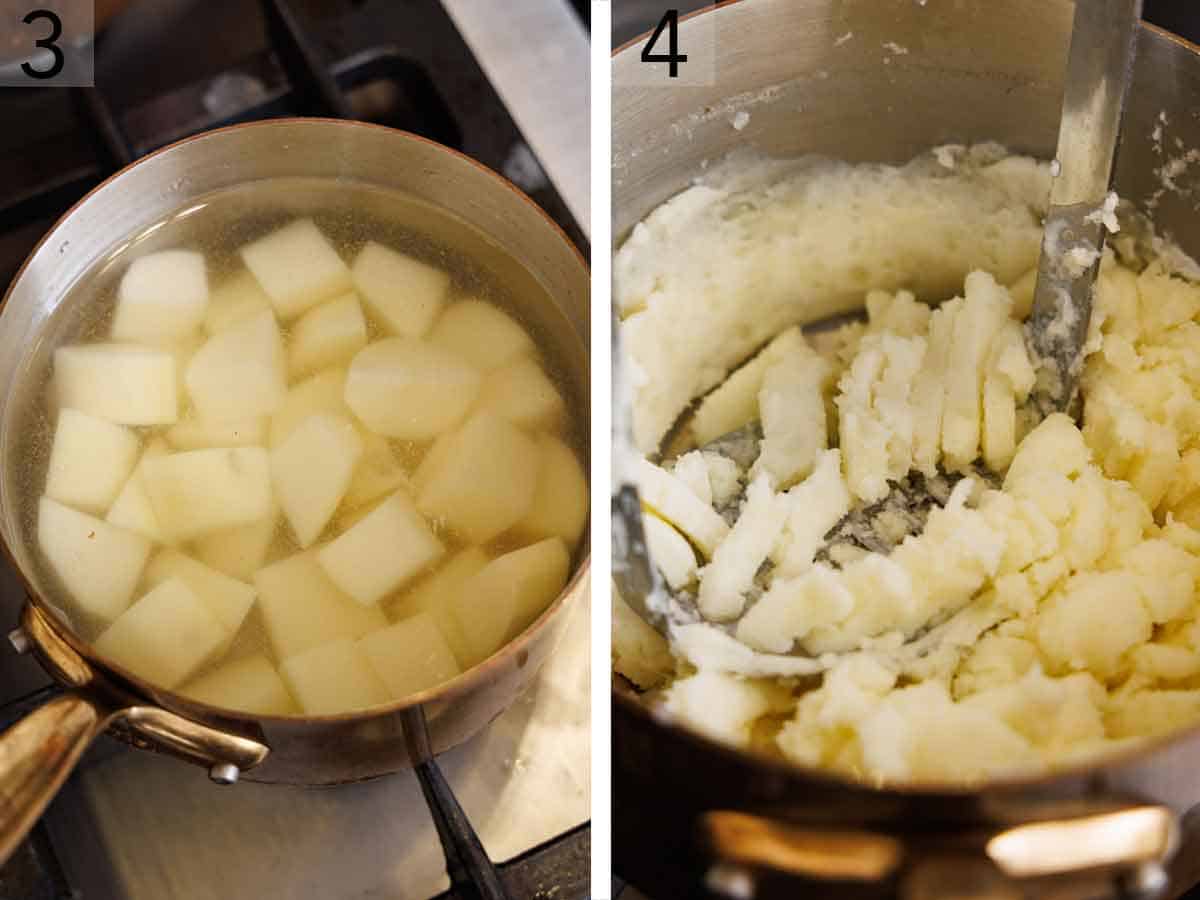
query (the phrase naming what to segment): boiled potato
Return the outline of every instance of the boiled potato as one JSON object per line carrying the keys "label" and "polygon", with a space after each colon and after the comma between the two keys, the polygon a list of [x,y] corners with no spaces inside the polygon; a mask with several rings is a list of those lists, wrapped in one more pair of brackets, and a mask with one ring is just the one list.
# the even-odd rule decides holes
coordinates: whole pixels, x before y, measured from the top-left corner
{"label": "boiled potato", "polygon": [[438,465],[421,489],[417,506],[429,517],[441,520],[472,543],[486,543],[523,519],[532,506],[537,477],[538,455],[536,444],[516,427],[491,412],[483,411],[472,416],[451,438]]}
{"label": "boiled potato", "polygon": [[167,250],[146,255],[134,261],[126,271],[119,283],[117,301],[111,327],[111,338],[116,341],[159,344],[182,338],[199,327],[204,321],[209,295],[204,256],[198,252],[182,250]]}
{"label": "boiled potato", "polygon": [[225,663],[212,671],[196,678],[179,688],[179,693],[194,700],[214,706],[246,712],[257,715],[285,715],[299,713],[300,709],[275,668],[265,655],[258,653]]}
{"label": "boiled potato", "polygon": [[279,408],[287,395],[287,375],[282,338],[274,316],[268,312],[262,312],[211,337],[192,357],[187,366],[185,377],[186,388],[199,417],[215,422],[241,420],[272,414]]}
{"label": "boiled potato", "polygon": [[433,616],[422,613],[366,635],[358,643],[370,666],[386,686],[392,698],[398,700],[436,686],[455,677],[461,671],[454,655]]}
{"label": "boiled potato", "polygon": [[286,683],[306,714],[317,715],[334,714],[386,703],[390,698],[387,688],[368,662],[363,652],[356,643],[343,637],[282,660],[281,672]]}
{"label": "boiled potato", "polygon": [[344,506],[349,509],[361,507],[399,489],[408,489],[407,475],[395,455],[391,446],[386,439],[368,432],[362,435],[363,452],[355,469],[343,500]]}
{"label": "boiled potato", "polygon": [[242,322],[258,313],[272,309],[271,301],[250,272],[242,269],[212,291],[203,326],[206,333],[211,336]]}
{"label": "boiled potato", "polygon": [[470,665],[481,661],[519,634],[543,612],[558,595],[566,583],[569,572],[569,555],[561,538],[550,538],[498,557],[465,582],[459,596],[452,601],[452,611],[471,654]]}
{"label": "boiled potato", "polygon": [[364,299],[370,313],[388,333],[405,337],[420,337],[427,333],[444,304],[450,287],[450,277],[446,272],[372,241],[367,243],[354,261],[351,271],[355,286]]}
{"label": "boiled potato", "polygon": [[169,448],[163,438],[155,438],[148,443],[141,458],[109,509],[105,519],[108,523],[141,535],[157,543],[167,543],[166,537],[159,526],[142,479],[143,464],[146,460],[169,453]]}
{"label": "boiled potato", "polygon": [[175,359],[169,351],[124,344],[90,344],[61,347],[54,352],[54,387],[59,408],[72,408],[117,424],[149,426],[174,423],[178,417],[177,378]]}
{"label": "boiled potato", "polygon": [[67,408],[60,411],[49,460],[45,490],[46,495],[69,506],[97,515],[104,514],[112,504],[129,476],[137,460],[140,447],[138,437],[128,428]]}
{"label": "boiled potato", "polygon": [[277,499],[301,547],[306,548],[313,543],[329,521],[342,500],[363,450],[363,444],[353,424],[343,417],[321,413],[305,419],[280,446],[270,453],[271,476]]}
{"label": "boiled potato", "polygon": [[175,577],[184,582],[218,620],[226,631],[230,641],[241,627],[257,596],[257,590],[251,585],[228,576],[174,549],[164,549],[155,555],[146,567],[142,582],[149,589]]}
{"label": "boiled potato", "polygon": [[260,520],[269,514],[272,501],[268,452],[261,448],[244,447],[196,450],[153,458],[145,461],[142,474],[143,483],[159,525],[171,540],[187,540]]}
{"label": "boiled potato", "polygon": [[290,389],[282,404],[271,417],[267,441],[269,447],[273,449],[279,446],[299,424],[313,414],[326,413],[347,416],[353,415],[344,400],[346,372],[342,369],[330,369],[314,375]]}
{"label": "boiled potato", "polygon": [[418,497],[421,493],[439,471],[449,452],[454,444],[456,432],[445,432],[436,439],[426,450],[412,478],[412,486]]}
{"label": "boiled potato", "polygon": [[310,218],[287,225],[242,248],[241,255],[248,268],[270,299],[279,317],[285,321],[295,318],[316,304],[350,290],[352,285],[349,270],[336,251]]}
{"label": "boiled potato", "polygon": [[588,500],[588,486],[584,472],[574,452],[560,440],[551,435],[538,435],[538,474],[532,504],[527,514],[514,528],[514,534],[523,539],[534,541],[553,536],[561,537],[572,548],[578,541],[587,522]]}
{"label": "boiled potato", "polygon": [[261,446],[265,443],[267,432],[267,417],[259,417],[228,421],[210,421],[196,417],[181,420],[166,431],[166,440],[177,450],[189,450],[222,447]]}
{"label": "boiled potato", "polygon": [[489,409],[516,425],[529,429],[559,430],[565,417],[565,404],[557,389],[536,361],[527,357],[521,357],[492,372],[484,379],[476,409]]}
{"label": "boiled potato", "polygon": [[272,500],[271,509],[266,516],[248,524],[208,534],[195,540],[192,545],[196,557],[207,565],[232,577],[243,581],[249,580],[265,561],[269,549],[277,531],[279,518],[277,506]]}
{"label": "boiled potato", "polygon": [[277,658],[284,659],[338,638],[356,638],[387,625],[386,619],[377,605],[365,606],[354,601],[335,586],[317,562],[313,552],[304,552],[271,564],[255,573],[254,582],[259,594],[257,602],[266,631]]}
{"label": "boiled potato", "polygon": [[292,327],[288,351],[288,367],[291,378],[300,377],[308,373],[347,361],[367,344],[366,322],[356,296],[349,293],[309,310]]}
{"label": "boiled potato", "polygon": [[398,491],[382,502],[362,519],[318,551],[317,557],[322,567],[338,587],[362,604],[373,604],[439,558],[445,549],[408,497]]}
{"label": "boiled potato", "polygon": [[455,354],[485,372],[492,371],[522,355],[534,352],[534,342],[525,329],[510,316],[489,303],[478,300],[465,300],[451,305],[439,319],[429,337],[430,342]]}
{"label": "boiled potato", "polygon": [[489,555],[479,547],[469,547],[459,552],[435,572],[420,581],[410,590],[401,594],[390,607],[390,616],[395,622],[423,613],[432,615],[460,665],[464,667],[471,665],[473,655],[452,612],[452,603],[461,595],[462,587],[490,561]]}
{"label": "boiled potato", "polygon": [[38,511],[38,544],[50,565],[80,609],[92,616],[109,622],[126,610],[150,552],[152,544],[143,537],[61,504],[47,497],[42,497]]}
{"label": "boiled potato", "polygon": [[480,374],[471,365],[453,354],[415,339],[405,338],[389,338],[371,344],[355,356],[348,370],[345,388],[345,402],[369,429],[387,437],[410,440],[426,440],[454,426],[465,416],[477,398],[480,387]]}
{"label": "boiled potato", "polygon": [[181,579],[172,578],[160,584],[132,605],[97,638],[94,647],[103,657],[158,686],[173,688],[202,666],[226,641],[227,631],[208,608]]}

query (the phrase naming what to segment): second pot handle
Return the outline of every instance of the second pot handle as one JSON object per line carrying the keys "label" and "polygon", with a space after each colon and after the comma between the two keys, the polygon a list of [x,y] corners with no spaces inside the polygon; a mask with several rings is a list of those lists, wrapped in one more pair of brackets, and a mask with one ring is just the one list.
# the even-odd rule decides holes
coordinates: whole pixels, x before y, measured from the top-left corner
{"label": "second pot handle", "polygon": [[498,870],[485,851],[480,840],[445,779],[433,756],[423,708],[419,705],[401,711],[402,723],[410,756],[425,799],[434,821],[446,860],[447,870],[453,889],[461,896],[475,900],[511,900]]}
{"label": "second pot handle", "polygon": [[83,695],[71,692],[53,699],[16,723],[0,736],[0,863],[6,860],[37,821],[89,745],[107,726],[113,714]]}

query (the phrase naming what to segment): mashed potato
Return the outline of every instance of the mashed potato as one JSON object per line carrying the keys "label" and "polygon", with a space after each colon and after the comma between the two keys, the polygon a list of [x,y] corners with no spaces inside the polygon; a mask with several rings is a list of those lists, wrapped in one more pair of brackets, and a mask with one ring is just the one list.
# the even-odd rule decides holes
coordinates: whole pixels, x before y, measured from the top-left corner
{"label": "mashed potato", "polygon": [[[617,298],[633,371],[635,444],[650,456],[693,399],[703,397],[673,448],[699,447],[637,470],[660,564],[670,581],[670,643],[623,615],[614,634],[615,663],[670,714],[713,737],[876,781],[974,780],[1007,771],[1053,767],[1177,728],[1200,718],[1200,321],[1200,287],[1173,272],[1166,261],[1105,252],[1101,266],[1082,385],[1083,427],[1061,413],[1034,424],[1022,409],[1035,380],[1021,330],[1030,306],[1048,172],[1045,165],[987,147],[952,150],[952,169],[927,158],[902,167],[740,161],[674,198],[637,227],[615,260]],[[792,326],[865,305],[868,321],[810,337]],[[870,511],[870,534],[829,547],[825,538],[849,511]],[[713,451],[712,439],[750,424],[756,454]],[[939,499],[929,510],[908,509],[897,486],[913,482]]]}

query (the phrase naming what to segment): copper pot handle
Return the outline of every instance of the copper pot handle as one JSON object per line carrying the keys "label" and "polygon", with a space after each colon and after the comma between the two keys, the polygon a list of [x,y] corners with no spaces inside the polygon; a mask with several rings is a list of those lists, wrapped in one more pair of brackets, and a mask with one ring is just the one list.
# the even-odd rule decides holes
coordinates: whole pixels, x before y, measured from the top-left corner
{"label": "copper pot handle", "polygon": [[0,861],[5,861],[33,826],[94,738],[106,728],[114,714],[83,694],[76,692],[69,692],[50,701],[19,721],[0,736]]}

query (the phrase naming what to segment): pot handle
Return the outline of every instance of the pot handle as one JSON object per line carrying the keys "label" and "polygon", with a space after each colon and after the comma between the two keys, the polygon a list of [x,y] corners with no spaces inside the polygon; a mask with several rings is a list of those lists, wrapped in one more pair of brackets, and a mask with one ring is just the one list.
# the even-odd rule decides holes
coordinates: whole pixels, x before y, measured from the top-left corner
{"label": "pot handle", "polygon": [[402,724],[414,768],[441,842],[452,887],[457,895],[474,900],[511,900],[498,871],[489,857],[436,762],[431,747],[423,708],[419,705],[401,711]]}
{"label": "pot handle", "polygon": [[92,740],[107,727],[114,713],[80,693],[69,692],[48,702],[12,726],[0,736],[0,863],[5,862],[39,818],[49,802],[58,791]]}

